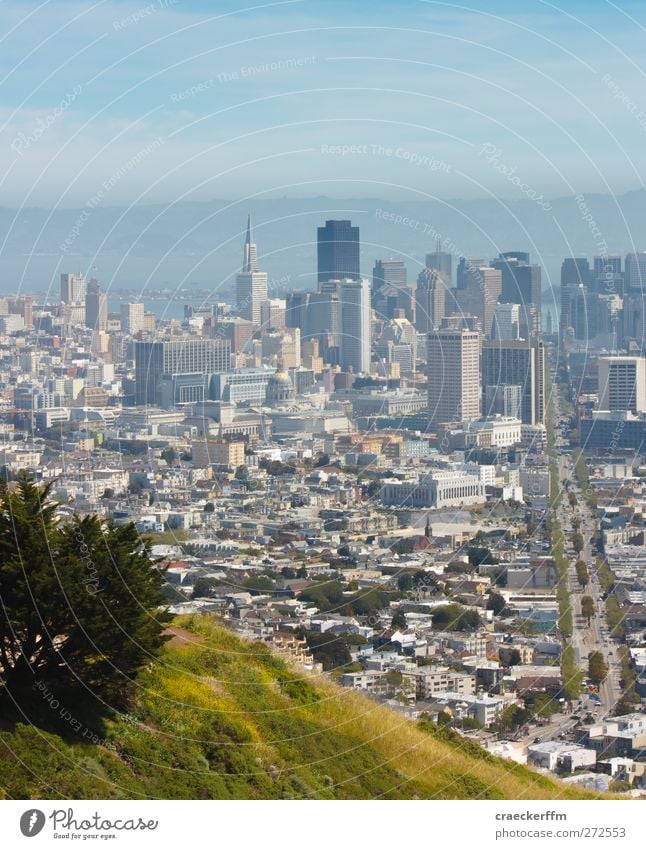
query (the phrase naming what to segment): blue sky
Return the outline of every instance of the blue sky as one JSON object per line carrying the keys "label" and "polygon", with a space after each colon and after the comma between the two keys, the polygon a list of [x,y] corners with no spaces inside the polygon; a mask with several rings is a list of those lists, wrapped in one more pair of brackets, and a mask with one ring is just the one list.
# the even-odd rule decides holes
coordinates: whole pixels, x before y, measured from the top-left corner
{"label": "blue sky", "polygon": [[646,4],[617,2],[416,2],[356,2],[293,0],[266,3],[170,0],[6,2],[0,3],[0,204],[51,206],[111,205],[267,195],[360,197],[543,198],[598,191],[620,193],[641,186],[646,138]]}

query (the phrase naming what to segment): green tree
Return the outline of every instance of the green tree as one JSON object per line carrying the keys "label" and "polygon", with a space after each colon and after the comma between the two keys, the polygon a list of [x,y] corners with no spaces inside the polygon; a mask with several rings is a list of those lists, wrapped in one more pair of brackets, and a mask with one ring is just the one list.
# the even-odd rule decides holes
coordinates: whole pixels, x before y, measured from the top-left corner
{"label": "green tree", "polygon": [[140,538],[133,524],[118,526],[102,521],[96,516],[63,520],[49,496],[52,483],[39,486],[25,474],[21,476],[15,492],[0,482],[0,601],[3,609],[0,619],[0,680],[10,697],[17,698],[36,683],[50,684],[57,693],[94,694],[97,698],[96,713],[108,706],[125,705],[132,692],[133,680],[142,666],[157,654],[164,641],[162,633],[169,618],[162,593],[163,575],[150,558],[150,544]]}
{"label": "green tree", "polygon": [[402,592],[406,592],[412,590],[413,586],[413,580],[412,576],[408,573],[404,573],[398,576],[397,583],[398,589]]}
{"label": "green tree", "polygon": [[178,453],[174,448],[169,446],[161,451],[161,458],[170,466],[174,465],[178,458]]}
{"label": "green tree", "polygon": [[496,616],[501,615],[505,609],[506,605],[506,602],[503,596],[498,593],[491,591],[489,595],[486,606],[486,610],[492,610]]}
{"label": "green tree", "polygon": [[243,588],[253,595],[260,595],[269,594],[273,592],[275,588],[275,583],[268,577],[264,575],[255,575],[247,578],[242,584]]}
{"label": "green tree", "polygon": [[583,616],[587,619],[587,624],[589,625],[592,617],[593,617],[595,612],[594,601],[592,597],[588,595],[582,597],[581,602],[581,612]]}
{"label": "green tree", "polygon": [[573,509],[577,504],[577,500],[576,495],[574,492],[569,492],[568,496],[568,500],[570,505]]}
{"label": "green tree", "polygon": [[606,678],[608,671],[608,667],[603,654],[598,651],[592,651],[588,656],[588,677],[593,683],[598,685]]}
{"label": "green tree", "polygon": [[577,577],[578,582],[581,587],[585,587],[589,582],[589,574],[587,566],[584,561],[578,559],[575,565],[575,569]]}
{"label": "green tree", "polygon": [[403,610],[398,609],[393,616],[391,622],[391,628],[395,630],[406,630],[407,625],[406,620],[406,616]]}
{"label": "green tree", "polygon": [[234,476],[236,480],[243,481],[248,479],[249,475],[246,465],[241,465],[236,468]]}
{"label": "green tree", "polygon": [[575,551],[578,556],[584,548],[584,541],[583,537],[580,532],[577,531],[573,536],[572,544]]}
{"label": "green tree", "polygon": [[507,665],[510,667],[519,665],[521,661],[521,652],[517,649],[512,649],[510,653]]}

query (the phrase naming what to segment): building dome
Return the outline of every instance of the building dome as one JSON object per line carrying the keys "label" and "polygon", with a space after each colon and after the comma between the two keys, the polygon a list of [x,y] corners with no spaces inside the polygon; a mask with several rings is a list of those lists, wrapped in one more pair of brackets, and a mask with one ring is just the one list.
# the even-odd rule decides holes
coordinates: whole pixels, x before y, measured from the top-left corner
{"label": "building dome", "polygon": [[279,360],[277,371],[270,377],[267,385],[266,398],[266,403],[271,406],[281,405],[295,399],[295,391],[291,380],[282,360]]}

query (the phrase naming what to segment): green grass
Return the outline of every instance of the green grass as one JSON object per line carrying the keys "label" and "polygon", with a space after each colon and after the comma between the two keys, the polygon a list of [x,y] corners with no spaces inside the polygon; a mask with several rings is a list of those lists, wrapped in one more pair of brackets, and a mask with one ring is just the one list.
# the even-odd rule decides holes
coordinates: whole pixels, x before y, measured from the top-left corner
{"label": "green grass", "polygon": [[[140,675],[138,696],[130,714],[107,720],[99,743],[88,743],[66,723],[55,733],[29,722],[0,726],[0,791],[7,798],[59,799],[108,798],[269,799],[292,798],[337,799],[485,798],[514,799],[592,798],[594,794],[561,784],[518,765],[498,759],[446,729],[427,723],[416,723],[349,690],[341,689],[327,678],[300,673],[261,644],[243,642],[207,617],[183,618],[178,624],[196,634],[199,640],[187,646],[167,646],[159,662]],[[38,705],[30,705],[31,715],[40,713]]]}

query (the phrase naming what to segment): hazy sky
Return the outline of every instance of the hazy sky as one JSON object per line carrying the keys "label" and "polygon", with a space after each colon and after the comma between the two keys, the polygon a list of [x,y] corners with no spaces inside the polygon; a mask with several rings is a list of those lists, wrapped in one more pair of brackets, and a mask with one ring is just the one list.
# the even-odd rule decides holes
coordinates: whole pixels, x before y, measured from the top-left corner
{"label": "hazy sky", "polygon": [[493,194],[512,199],[537,199],[597,191],[620,193],[641,186],[646,140],[646,4],[642,2],[496,2],[343,2],[339,0],[287,0],[265,3],[176,0],[77,2],[59,0],[37,3],[6,0],[0,4],[0,205],[51,206],[111,205],[267,195],[472,198]]}

